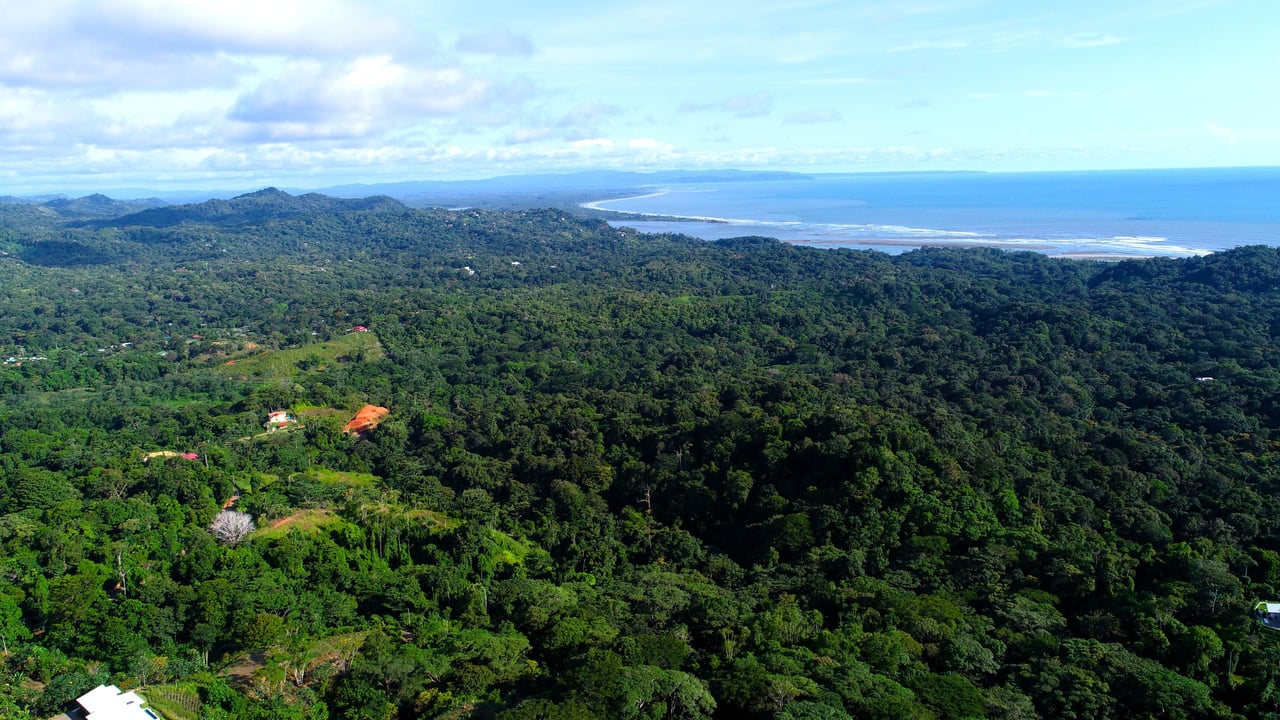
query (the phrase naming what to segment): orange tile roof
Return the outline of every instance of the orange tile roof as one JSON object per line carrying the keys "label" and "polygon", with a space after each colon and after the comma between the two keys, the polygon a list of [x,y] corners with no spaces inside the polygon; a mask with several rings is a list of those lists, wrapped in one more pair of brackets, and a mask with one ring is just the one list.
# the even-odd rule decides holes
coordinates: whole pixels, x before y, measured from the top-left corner
{"label": "orange tile roof", "polygon": [[388,408],[370,405],[364,405],[352,420],[345,425],[344,432],[351,433],[362,433],[372,429],[389,413]]}

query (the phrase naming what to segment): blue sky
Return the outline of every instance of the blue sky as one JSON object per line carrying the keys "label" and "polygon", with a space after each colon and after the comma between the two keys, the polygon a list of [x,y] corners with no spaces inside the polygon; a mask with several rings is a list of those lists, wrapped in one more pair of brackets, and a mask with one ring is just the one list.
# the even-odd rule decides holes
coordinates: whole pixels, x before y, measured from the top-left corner
{"label": "blue sky", "polygon": [[319,187],[336,183],[465,178],[585,169],[757,168],[821,172],[940,170],[1043,170],[1280,164],[1279,15],[1272,0],[939,0],[597,1],[593,3],[430,0],[41,0],[0,0],[0,195],[138,188]]}

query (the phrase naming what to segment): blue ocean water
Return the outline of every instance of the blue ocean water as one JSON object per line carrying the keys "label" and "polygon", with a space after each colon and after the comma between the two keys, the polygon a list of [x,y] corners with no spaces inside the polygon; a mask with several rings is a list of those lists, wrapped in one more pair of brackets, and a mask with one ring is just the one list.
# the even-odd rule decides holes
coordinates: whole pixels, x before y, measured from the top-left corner
{"label": "blue ocean water", "polygon": [[[588,204],[597,208],[637,214],[635,218],[612,223],[649,232],[676,232],[706,239],[758,235],[811,246],[871,248],[892,252],[927,246],[982,246],[1030,250],[1067,257],[1132,257],[1201,255],[1248,244],[1280,245],[1280,168],[1243,168],[1025,173],[928,173],[824,175],[782,180],[677,184],[653,188],[653,193]],[[645,219],[646,215],[679,219],[674,221]]]}

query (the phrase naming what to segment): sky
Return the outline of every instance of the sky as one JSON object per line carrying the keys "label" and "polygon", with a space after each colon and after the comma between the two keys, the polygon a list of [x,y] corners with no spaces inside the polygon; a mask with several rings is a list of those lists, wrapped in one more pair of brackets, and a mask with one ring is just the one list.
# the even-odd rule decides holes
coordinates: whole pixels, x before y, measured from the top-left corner
{"label": "sky", "polygon": [[0,194],[83,193],[117,188],[208,189],[459,179],[591,169],[635,170],[734,168],[827,172],[950,170],[1023,171],[1078,169],[1280,165],[1279,15],[1272,0],[661,0],[525,1],[506,0],[0,0]]}

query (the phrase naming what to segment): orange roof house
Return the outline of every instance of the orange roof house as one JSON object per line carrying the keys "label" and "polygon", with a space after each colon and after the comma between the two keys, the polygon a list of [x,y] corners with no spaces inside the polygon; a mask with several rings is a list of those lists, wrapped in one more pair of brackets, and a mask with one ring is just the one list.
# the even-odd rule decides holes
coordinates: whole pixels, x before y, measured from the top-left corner
{"label": "orange roof house", "polygon": [[365,404],[353,419],[344,426],[344,432],[352,434],[361,434],[374,428],[390,412],[387,408]]}
{"label": "orange roof house", "polygon": [[281,429],[297,422],[295,418],[286,411],[273,411],[267,415],[266,426],[268,431],[272,432],[276,430]]}

